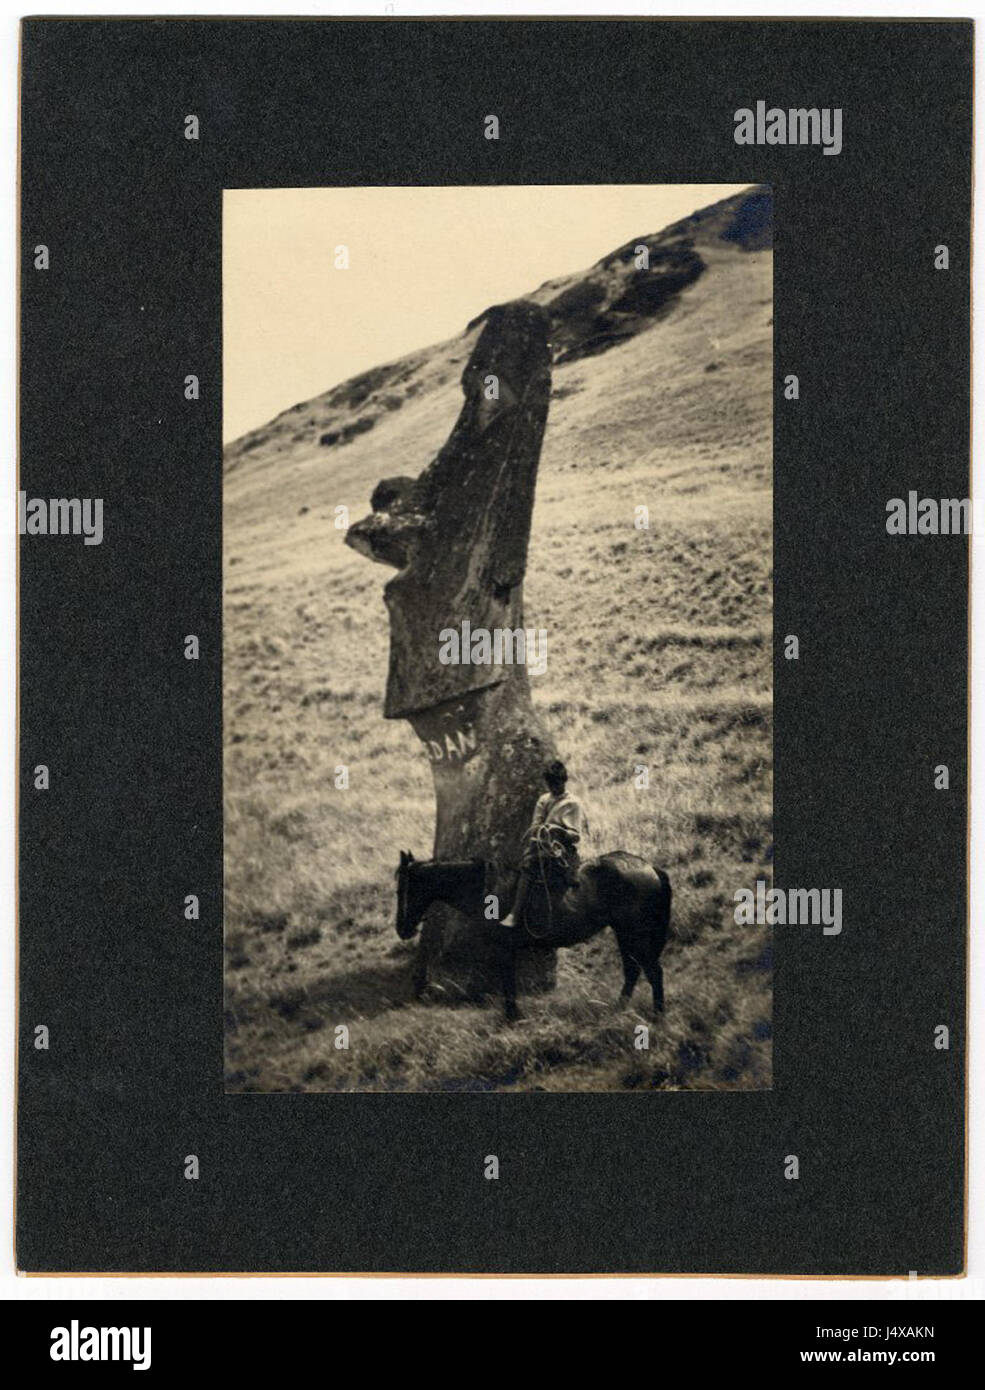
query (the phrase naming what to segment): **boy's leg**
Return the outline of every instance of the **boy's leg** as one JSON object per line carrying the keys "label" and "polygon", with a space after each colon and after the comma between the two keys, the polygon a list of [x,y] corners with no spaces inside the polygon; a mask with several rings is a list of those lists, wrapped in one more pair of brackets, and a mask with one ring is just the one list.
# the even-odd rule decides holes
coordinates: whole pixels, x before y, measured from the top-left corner
{"label": "boy's leg", "polygon": [[529,885],[529,877],[526,871],[521,870],[512,909],[508,916],[502,919],[501,925],[505,927],[514,927],[517,923],[525,902]]}

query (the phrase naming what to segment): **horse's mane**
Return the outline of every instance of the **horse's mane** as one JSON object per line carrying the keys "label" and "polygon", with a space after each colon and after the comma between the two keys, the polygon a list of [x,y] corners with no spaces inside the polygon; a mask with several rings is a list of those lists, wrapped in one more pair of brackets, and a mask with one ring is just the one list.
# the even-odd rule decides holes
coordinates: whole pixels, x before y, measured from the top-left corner
{"label": "horse's mane", "polygon": [[398,866],[393,876],[398,880],[402,870],[409,870],[415,868],[428,868],[439,867],[451,870],[481,870],[485,872],[487,861],[480,857],[458,860],[444,860],[433,858],[421,860],[416,858]]}

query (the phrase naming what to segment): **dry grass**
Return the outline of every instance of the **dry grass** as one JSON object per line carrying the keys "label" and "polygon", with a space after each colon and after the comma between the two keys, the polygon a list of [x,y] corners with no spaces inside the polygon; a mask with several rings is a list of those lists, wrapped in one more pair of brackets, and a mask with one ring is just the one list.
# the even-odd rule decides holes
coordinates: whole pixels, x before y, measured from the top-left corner
{"label": "dry grass", "polygon": [[[409,726],[380,717],[389,639],[380,589],[388,574],[346,549],[332,509],[345,503],[357,519],[379,477],[420,471],[443,441],[461,402],[456,379],[473,339],[458,339],[412,359],[398,383],[385,379],[386,418],[341,447],[320,447],[318,437],[365,403],[310,402],[268,426],[262,442],[233,458],[225,498],[225,759],[227,1088],[234,1090],[763,1088],[771,1083],[771,951],[766,929],[737,928],[732,917],[733,894],[771,866],[771,256],[725,248],[667,318],[606,355],[559,367],[541,467],[527,580],[527,622],[548,629],[549,663],[534,692],[592,818],[595,852],[621,846],[665,865],[675,887],[673,938],[664,955],[667,1011],[662,1020],[612,1007],[622,979],[612,934],[560,954],[557,992],[524,1002],[524,1019],[506,1026],[496,1000],[480,1006],[414,1002],[410,992],[410,951],[394,933],[393,870],[400,847],[425,857],[432,844],[434,805],[429,767]],[[651,768],[650,790],[635,790],[632,771],[641,762]],[[634,507],[649,506],[651,530],[633,529]],[[650,1026],[649,1051],[633,1047],[639,1023]],[[333,785],[338,763],[349,766],[349,789]],[[349,1049],[335,1047],[340,1023],[350,1029]]]}

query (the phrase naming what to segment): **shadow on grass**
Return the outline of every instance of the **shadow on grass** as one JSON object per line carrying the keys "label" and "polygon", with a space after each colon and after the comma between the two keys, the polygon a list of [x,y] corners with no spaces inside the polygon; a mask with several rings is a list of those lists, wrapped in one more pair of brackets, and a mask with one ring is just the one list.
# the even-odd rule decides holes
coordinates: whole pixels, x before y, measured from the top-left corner
{"label": "shadow on grass", "polygon": [[336,970],[329,976],[314,980],[307,988],[305,1001],[309,1008],[332,1011],[341,1023],[350,1018],[372,1018],[414,1005],[420,1006],[421,1001],[415,996],[412,979],[412,953],[406,952],[396,961],[365,962],[347,969]]}

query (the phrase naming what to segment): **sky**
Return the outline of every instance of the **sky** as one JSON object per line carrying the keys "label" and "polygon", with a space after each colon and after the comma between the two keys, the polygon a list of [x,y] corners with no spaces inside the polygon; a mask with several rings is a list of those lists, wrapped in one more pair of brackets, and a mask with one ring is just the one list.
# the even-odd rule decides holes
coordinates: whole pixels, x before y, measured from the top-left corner
{"label": "sky", "polygon": [[[407,187],[225,190],[223,206],[223,312],[224,440],[228,442],[358,373],[454,335],[490,305],[527,294],[547,280],[584,269],[636,236],[654,233],[698,209],[739,192],[745,185],[654,185]],[[336,269],[336,247],[348,248],[349,269]]]}

